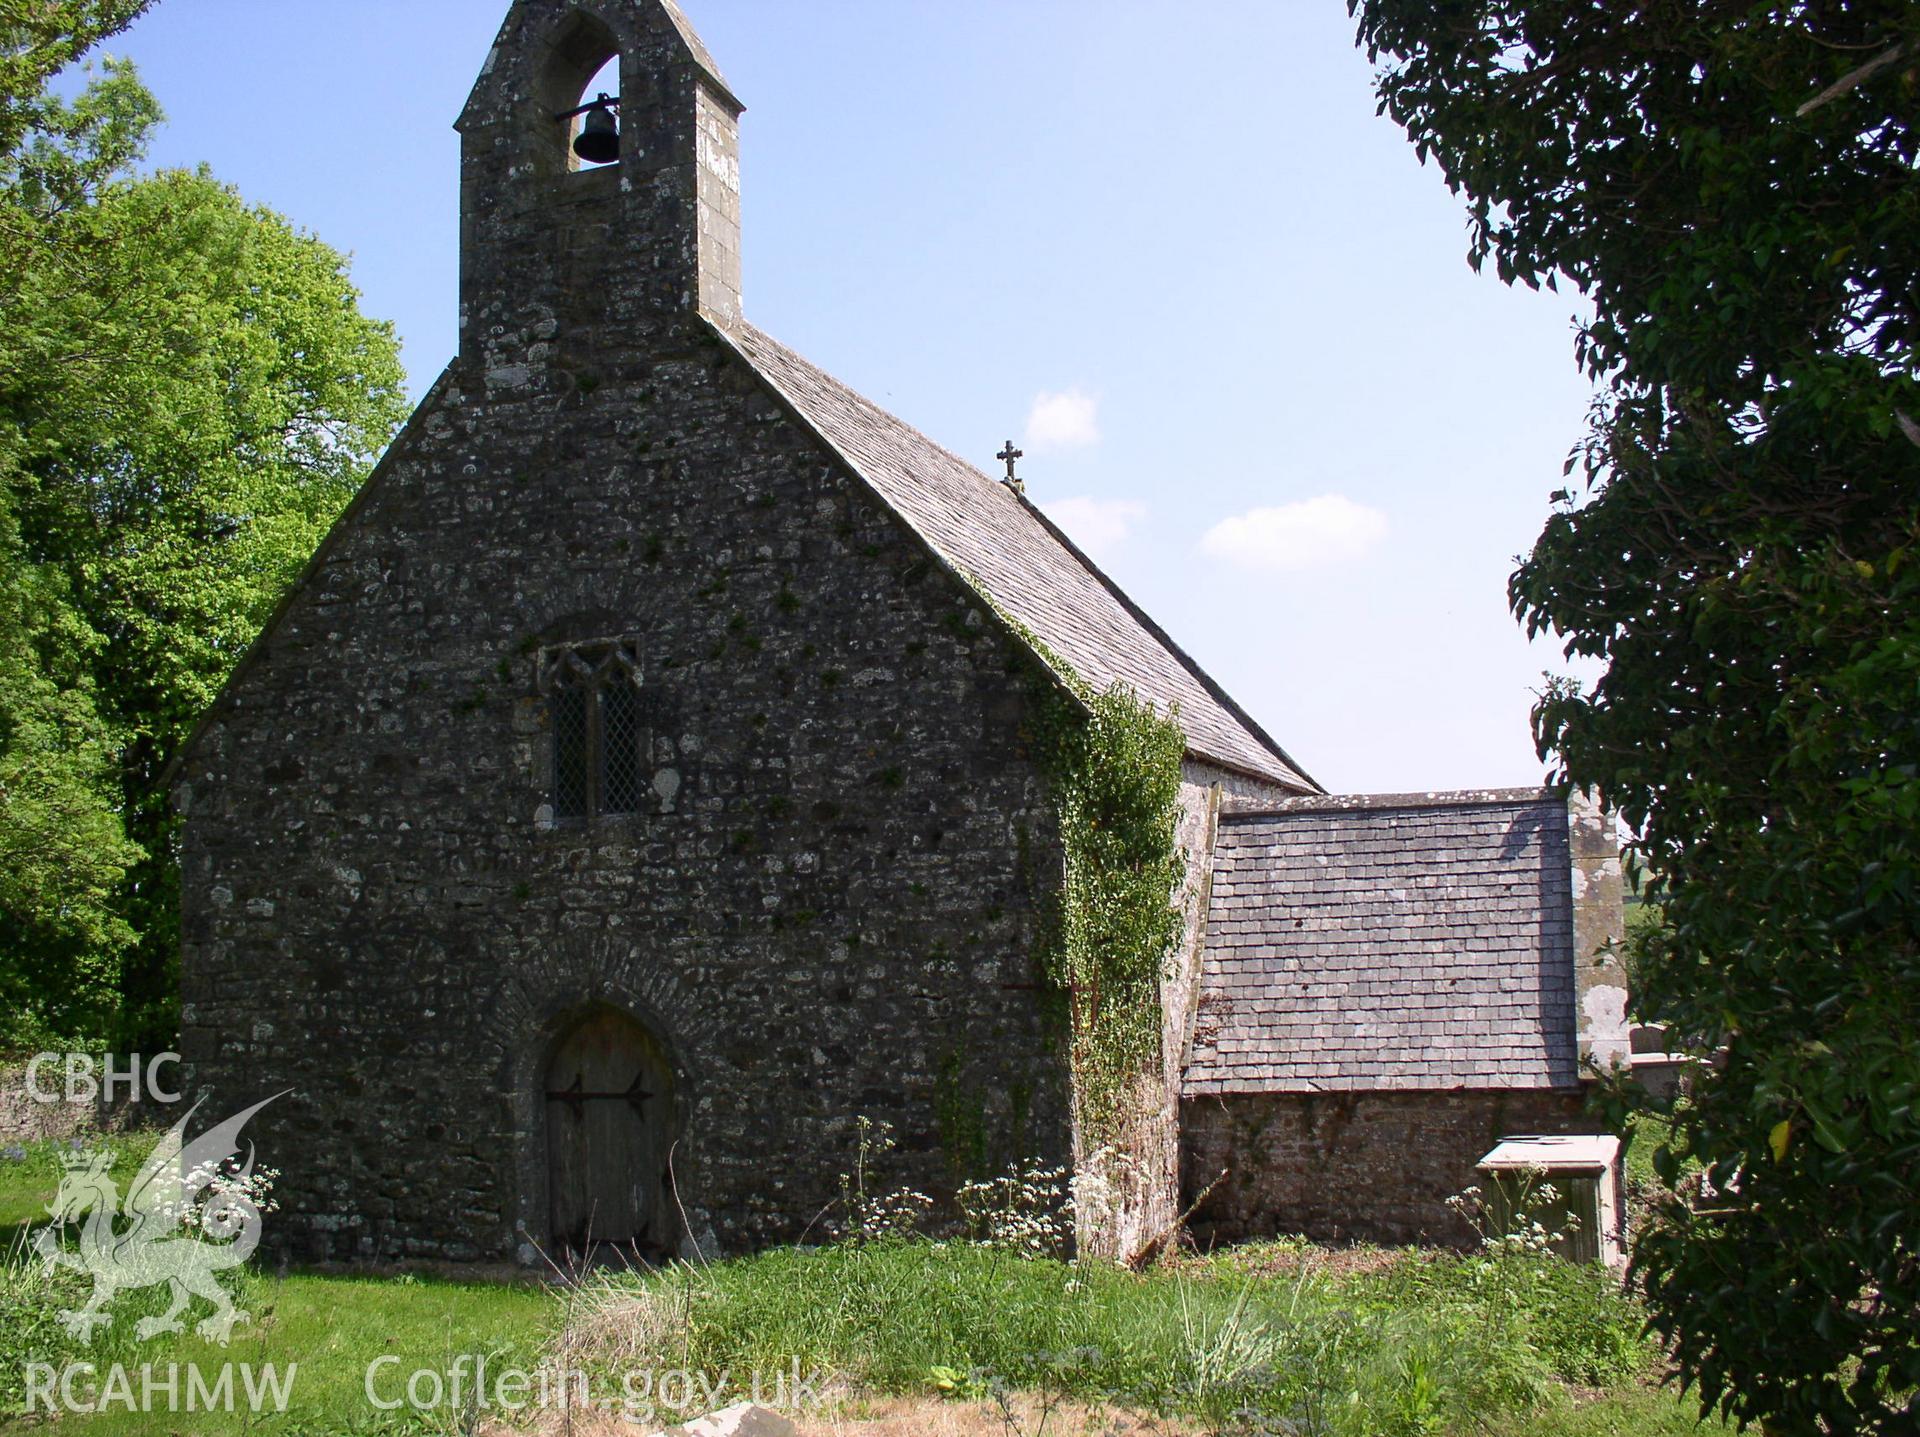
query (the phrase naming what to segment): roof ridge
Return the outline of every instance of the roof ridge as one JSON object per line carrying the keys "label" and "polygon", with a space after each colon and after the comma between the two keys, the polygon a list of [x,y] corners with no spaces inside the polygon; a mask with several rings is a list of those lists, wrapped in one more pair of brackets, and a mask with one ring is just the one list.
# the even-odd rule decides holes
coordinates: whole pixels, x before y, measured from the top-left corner
{"label": "roof ridge", "polygon": [[1370,794],[1320,794],[1273,801],[1254,807],[1243,807],[1221,814],[1222,821],[1240,822],[1318,814],[1341,814],[1401,810],[1503,806],[1550,801],[1560,796],[1559,791],[1547,785],[1491,789],[1442,790]]}

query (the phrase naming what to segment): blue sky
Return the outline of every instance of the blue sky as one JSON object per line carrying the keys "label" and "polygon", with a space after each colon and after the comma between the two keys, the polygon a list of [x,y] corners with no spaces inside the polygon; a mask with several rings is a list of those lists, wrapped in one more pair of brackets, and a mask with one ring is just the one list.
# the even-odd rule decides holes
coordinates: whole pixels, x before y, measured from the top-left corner
{"label": "blue sky", "polygon": [[[987,470],[1009,434],[1025,445],[1028,490],[1322,782],[1341,792],[1523,784],[1540,778],[1526,719],[1542,670],[1565,667],[1553,645],[1527,644],[1505,607],[1506,575],[1539,528],[1589,400],[1571,359],[1571,297],[1510,292],[1467,268],[1464,208],[1391,123],[1375,116],[1370,71],[1339,0],[970,0],[683,0],[747,111],[742,123],[747,314],[758,324]],[[164,0],[111,49],[134,58],[170,116],[150,158],[159,165],[199,164],[351,254],[367,310],[397,324],[417,394],[455,350],[458,150],[451,128],[506,9],[506,0]]]}

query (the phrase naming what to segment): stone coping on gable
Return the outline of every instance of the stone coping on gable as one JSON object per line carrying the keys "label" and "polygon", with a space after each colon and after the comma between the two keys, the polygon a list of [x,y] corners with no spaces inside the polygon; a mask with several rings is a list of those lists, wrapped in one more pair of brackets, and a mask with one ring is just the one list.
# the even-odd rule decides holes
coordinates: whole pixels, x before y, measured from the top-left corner
{"label": "stone coping on gable", "polygon": [[1222,814],[1222,821],[1242,822],[1302,813],[1341,812],[1528,804],[1554,800],[1559,794],[1548,786],[1525,787],[1366,794],[1317,794],[1288,799],[1262,801],[1254,805],[1238,806]]}

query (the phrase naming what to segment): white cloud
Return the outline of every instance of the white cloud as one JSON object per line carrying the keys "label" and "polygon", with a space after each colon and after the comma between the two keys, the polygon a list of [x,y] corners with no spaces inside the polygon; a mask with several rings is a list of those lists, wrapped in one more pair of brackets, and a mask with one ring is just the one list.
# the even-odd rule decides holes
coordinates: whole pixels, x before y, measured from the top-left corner
{"label": "white cloud", "polygon": [[1210,557],[1247,568],[1274,571],[1288,571],[1348,562],[1365,557],[1385,538],[1389,524],[1385,513],[1338,495],[1325,495],[1277,507],[1257,508],[1219,522],[1201,538],[1201,550]]}
{"label": "white cloud", "polygon": [[1042,506],[1051,520],[1067,533],[1080,548],[1096,560],[1107,557],[1129,537],[1135,525],[1146,517],[1148,506],[1137,501],[1120,499],[1111,500],[1080,496],[1053,501]]}
{"label": "white cloud", "polygon": [[1098,444],[1101,438],[1098,425],[1098,399],[1076,387],[1057,393],[1043,392],[1035,396],[1027,421],[1025,444],[1034,449],[1052,448],[1057,449],[1088,447]]}

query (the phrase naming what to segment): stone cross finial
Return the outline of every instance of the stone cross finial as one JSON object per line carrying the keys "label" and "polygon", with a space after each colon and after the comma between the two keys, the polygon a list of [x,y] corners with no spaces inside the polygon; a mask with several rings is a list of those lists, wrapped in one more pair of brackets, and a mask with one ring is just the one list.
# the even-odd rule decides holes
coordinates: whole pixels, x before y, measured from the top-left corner
{"label": "stone cross finial", "polygon": [[1017,476],[1015,466],[1017,461],[1024,456],[1024,451],[1014,447],[1014,443],[1010,438],[1003,449],[995,457],[1006,464],[1007,472],[1005,482],[1018,492],[1024,492],[1024,482]]}

